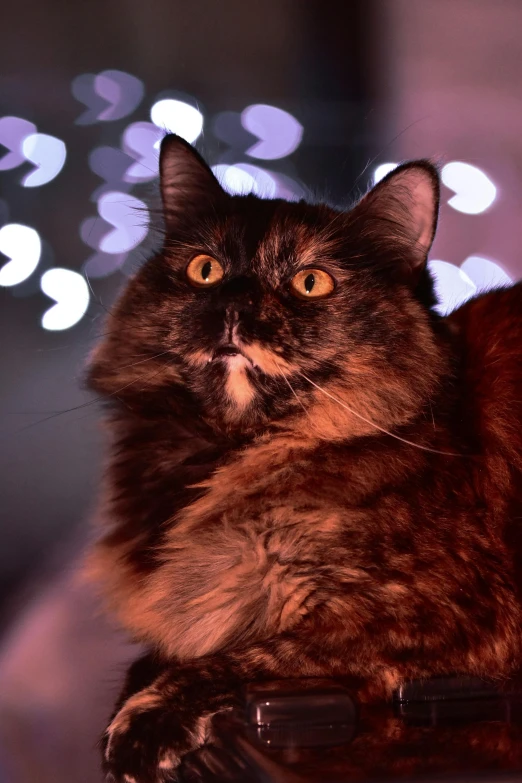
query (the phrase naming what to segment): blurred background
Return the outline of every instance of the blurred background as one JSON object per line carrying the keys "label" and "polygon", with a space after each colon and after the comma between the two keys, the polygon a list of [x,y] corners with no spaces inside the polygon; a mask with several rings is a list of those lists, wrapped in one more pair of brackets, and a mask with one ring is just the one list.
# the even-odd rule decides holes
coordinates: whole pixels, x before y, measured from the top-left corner
{"label": "blurred background", "polygon": [[136,653],[97,613],[96,602],[76,576],[75,564],[90,534],[101,461],[102,434],[97,403],[80,386],[86,357],[103,329],[104,315],[124,283],[159,241],[150,210],[157,202],[157,144],[166,129],[182,135],[202,151],[227,189],[270,197],[323,199],[346,206],[401,160],[426,156],[441,164],[443,181],[440,229],[430,259],[445,313],[478,290],[522,277],[520,214],[522,183],[521,43],[522,5],[519,0],[306,0],[207,0],[101,1],[68,4],[52,0],[22,0],[3,5],[0,56],[0,506],[2,541],[0,548],[0,783],[90,783],[100,780],[95,742],[111,707],[126,661]]}

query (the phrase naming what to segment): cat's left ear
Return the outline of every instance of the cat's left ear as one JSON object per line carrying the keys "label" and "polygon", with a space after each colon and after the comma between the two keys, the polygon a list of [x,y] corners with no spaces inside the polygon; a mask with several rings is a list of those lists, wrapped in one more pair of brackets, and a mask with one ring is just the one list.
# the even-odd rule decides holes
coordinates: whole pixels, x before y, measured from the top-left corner
{"label": "cat's left ear", "polygon": [[191,231],[194,225],[201,217],[218,208],[229,198],[220,185],[210,168],[194,147],[182,138],[174,134],[167,134],[161,142],[159,166],[160,174],[160,185],[165,223],[167,232],[176,235]]}
{"label": "cat's left ear", "polygon": [[435,166],[425,159],[404,164],[394,169],[367,194],[355,208],[364,218],[363,232],[371,243],[383,251],[380,255],[393,257],[393,263],[399,266],[403,274],[414,277],[424,268],[434,238],[437,225],[440,194],[439,174]]}

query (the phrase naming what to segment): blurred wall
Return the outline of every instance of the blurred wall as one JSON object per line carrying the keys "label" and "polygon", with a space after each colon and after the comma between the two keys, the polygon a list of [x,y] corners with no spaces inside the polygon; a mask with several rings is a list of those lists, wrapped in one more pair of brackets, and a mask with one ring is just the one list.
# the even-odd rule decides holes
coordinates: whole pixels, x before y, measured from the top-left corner
{"label": "blurred wall", "polygon": [[387,65],[384,76],[390,97],[387,133],[395,139],[386,155],[395,160],[426,156],[444,163],[451,161],[465,161],[483,169],[497,186],[497,199],[484,214],[467,215],[448,207],[447,201],[454,194],[443,186],[440,228],[431,256],[459,265],[468,255],[477,254],[497,260],[515,280],[522,278],[522,262],[520,221],[522,208],[522,124],[521,95],[522,56],[522,3],[517,0],[389,0],[382,8],[386,7],[388,35],[384,39]]}

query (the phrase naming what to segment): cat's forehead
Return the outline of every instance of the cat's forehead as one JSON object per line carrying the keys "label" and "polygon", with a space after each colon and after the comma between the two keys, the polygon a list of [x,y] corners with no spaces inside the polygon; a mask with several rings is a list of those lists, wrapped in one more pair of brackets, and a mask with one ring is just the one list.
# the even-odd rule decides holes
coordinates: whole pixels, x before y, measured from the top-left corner
{"label": "cat's forehead", "polygon": [[333,230],[338,213],[326,207],[315,207],[307,204],[243,199],[225,219],[214,226],[213,239],[217,252],[231,263],[261,274],[279,272],[283,275],[288,267],[305,266],[331,254]]}

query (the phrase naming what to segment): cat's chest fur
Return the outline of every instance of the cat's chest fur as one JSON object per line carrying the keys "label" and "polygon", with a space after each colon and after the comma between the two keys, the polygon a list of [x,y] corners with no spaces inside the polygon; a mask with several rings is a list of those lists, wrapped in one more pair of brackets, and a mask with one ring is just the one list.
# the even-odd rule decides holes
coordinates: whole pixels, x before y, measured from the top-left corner
{"label": "cat's chest fur", "polygon": [[[257,444],[207,478],[204,494],[181,510],[171,521],[156,552],[156,566],[145,573],[135,572],[122,549],[99,546],[98,560],[121,620],[137,636],[180,658],[194,658],[236,644],[272,637],[320,616],[330,615],[352,638],[373,632],[376,623],[398,623],[408,630],[406,643],[430,632],[421,625],[427,608],[438,613],[448,627],[459,626],[463,602],[486,581],[489,587],[484,606],[495,614],[514,611],[510,587],[502,581],[509,563],[499,566],[498,552],[489,544],[487,511],[478,524],[476,501],[473,491],[448,501],[447,494],[441,514],[428,481],[413,501],[404,475],[419,468],[410,460],[351,455],[349,449],[329,447],[325,452],[304,448],[292,439]],[[381,474],[374,467],[377,458]],[[478,614],[473,623],[480,627]]]}
{"label": "cat's chest fur", "polygon": [[[125,559],[101,544],[97,555],[106,561],[100,567],[113,583],[110,588],[120,617],[139,637],[152,639],[177,657],[194,657],[221,648],[229,642],[278,633],[292,627],[324,598],[319,578],[328,570],[336,568],[344,556],[340,538],[343,527],[343,510],[338,499],[320,486],[314,496],[313,454],[283,442],[260,445],[215,472],[205,483],[205,493],[178,513],[167,529],[156,555],[156,567],[136,577]],[[357,569],[345,563],[353,578],[357,577]],[[340,476],[330,476],[330,483],[343,482]]]}

